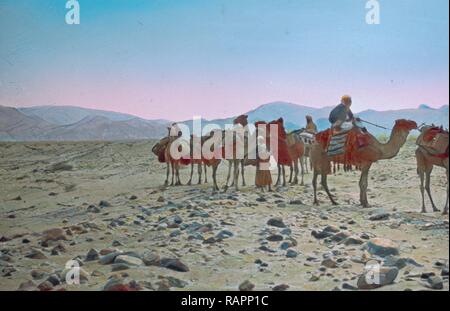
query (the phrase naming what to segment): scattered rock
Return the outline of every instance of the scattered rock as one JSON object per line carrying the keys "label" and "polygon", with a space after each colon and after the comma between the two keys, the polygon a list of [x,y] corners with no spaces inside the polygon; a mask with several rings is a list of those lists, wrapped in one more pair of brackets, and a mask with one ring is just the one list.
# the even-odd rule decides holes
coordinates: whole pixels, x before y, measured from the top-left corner
{"label": "scattered rock", "polygon": [[423,284],[427,287],[434,290],[442,290],[444,287],[442,278],[438,276],[429,276],[431,277],[427,278],[425,283]]}
{"label": "scattered rock", "polygon": [[388,220],[390,218],[390,214],[386,212],[382,211],[378,211],[369,217],[370,222],[371,221],[381,221]]}
{"label": "scattered rock", "polygon": [[271,235],[266,238],[268,241],[273,242],[278,242],[283,240],[285,238],[281,235],[273,234],[275,235]]}
{"label": "scattered rock", "polygon": [[92,261],[97,260],[99,259],[99,255],[98,251],[94,249],[90,249],[86,255],[86,257],[85,261]]}
{"label": "scattered rock", "polygon": [[373,268],[369,269],[362,274],[358,279],[357,284],[358,289],[374,289],[382,287],[394,283],[394,282],[398,275],[399,271],[396,267],[378,267]]}
{"label": "scattered rock", "polygon": [[111,269],[112,272],[122,271],[130,269],[130,265],[129,265],[125,263],[115,263],[113,264],[112,265],[112,269],[111,267],[112,271]]}
{"label": "scattered rock", "polygon": [[367,242],[367,250],[370,254],[382,257],[385,257],[391,255],[399,255],[399,249],[397,244],[392,241],[388,239],[378,238],[374,238]]}
{"label": "scattered rock", "polygon": [[245,281],[239,285],[239,290],[242,291],[252,291],[255,287],[255,285],[248,280]]}
{"label": "scattered rock", "polygon": [[38,289],[41,291],[51,291],[53,288],[54,287],[53,284],[48,281],[46,281],[42,282],[42,283],[38,285]]}
{"label": "scattered rock", "polygon": [[47,257],[44,253],[39,250],[34,249],[29,252],[29,253],[24,256],[31,259],[47,259]]}
{"label": "scattered rock", "polygon": [[351,246],[360,245],[364,244],[364,241],[357,237],[351,236],[349,237],[343,241],[343,244],[347,246]]}
{"label": "scattered rock", "polygon": [[226,230],[222,230],[216,235],[216,239],[222,240],[225,239],[233,237],[235,235],[230,231]]}
{"label": "scattered rock", "polygon": [[111,204],[108,202],[104,200],[101,200],[98,205],[102,208],[109,207],[111,207]]}
{"label": "scattered rock", "polygon": [[64,230],[60,228],[54,228],[44,231],[42,234],[42,242],[55,241],[64,240],[68,240],[68,239]]}
{"label": "scattered rock", "polygon": [[29,281],[24,282],[19,285],[18,291],[34,291],[36,288],[36,284],[32,281],[29,280]]}
{"label": "scattered rock", "polygon": [[289,203],[289,204],[294,205],[304,205],[302,200],[298,199],[293,199],[295,200],[291,200]]}
{"label": "scattered rock", "polygon": [[113,263],[116,257],[122,254],[122,252],[116,251],[99,257],[99,262],[104,265]]}
{"label": "scattered rock", "polygon": [[292,250],[288,250],[286,254],[286,257],[289,258],[295,258],[299,255],[298,254],[296,251]]}
{"label": "scattered rock", "polygon": [[336,268],[338,267],[337,262],[330,258],[326,258],[328,259],[323,260],[321,264],[323,266],[327,268]]}
{"label": "scattered rock", "polygon": [[87,209],[87,212],[90,213],[100,213],[101,211],[102,210],[98,207],[94,205],[89,205]]}
{"label": "scattered rock", "polygon": [[273,291],[285,291],[289,289],[289,285],[285,284],[282,284],[278,285],[272,288]]}
{"label": "scattered rock", "polygon": [[276,217],[268,220],[267,225],[276,227],[281,228],[285,228],[286,226],[283,221],[282,218],[278,217]]}
{"label": "scattered rock", "polygon": [[166,258],[162,258],[160,261],[160,266],[165,268],[173,270],[179,272],[188,272],[189,270],[188,266],[179,260],[177,259]]}

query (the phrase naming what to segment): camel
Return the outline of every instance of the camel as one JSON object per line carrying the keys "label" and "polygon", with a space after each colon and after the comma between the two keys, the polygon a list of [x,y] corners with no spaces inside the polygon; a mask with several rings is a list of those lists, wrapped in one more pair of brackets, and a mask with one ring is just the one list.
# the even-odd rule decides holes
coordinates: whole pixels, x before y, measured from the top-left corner
{"label": "camel", "polygon": [[171,127],[168,127],[168,135],[162,139],[152,147],[152,151],[156,156],[157,157],[159,162],[162,163],[166,163],[166,179],[164,183],[165,186],[169,185],[168,184],[169,177],[170,173],[170,165],[169,161],[166,160],[165,151],[168,144],[170,140],[170,133]]}
{"label": "camel", "polygon": [[[180,158],[177,159],[172,156],[172,144],[176,143],[179,144],[178,149],[179,152],[186,153],[187,148],[189,143],[185,141],[182,137],[182,132],[175,122],[171,127],[168,127],[168,131],[169,133],[165,140],[166,141],[166,145],[164,149],[164,161],[168,164],[167,169],[165,185],[168,185],[169,173],[169,164],[172,171],[172,175],[171,186],[177,186],[181,185],[181,183],[179,171],[180,165],[187,165],[191,163],[188,155],[184,154],[180,154]],[[184,147],[181,146],[183,143]]]}
{"label": "camel", "polygon": [[[303,159],[305,152],[305,144],[297,134],[292,132],[287,135],[286,141],[288,146],[289,155],[293,163],[290,166],[290,172],[289,183],[298,184],[298,180],[299,168],[298,163],[303,163]],[[304,185],[304,168],[301,164],[301,185]]]}
{"label": "camel", "polygon": [[[243,127],[245,132],[243,137],[238,136],[235,134],[233,138],[232,146],[228,146],[228,148],[233,148],[233,159],[227,159],[229,165],[226,184],[224,188],[225,192],[229,187],[228,185],[231,176],[231,172],[233,168],[233,177],[232,184],[229,186],[232,187],[234,186],[236,191],[240,190],[238,184],[239,180],[239,167],[241,168],[242,182],[242,186],[245,187],[246,186],[245,177],[245,159],[247,154],[248,148],[248,127],[247,129],[248,121],[248,115],[239,115],[233,122],[236,128]],[[236,148],[238,140],[241,142],[244,148],[244,159],[236,158],[238,154],[236,151]],[[223,146],[225,146],[225,141],[224,139],[227,131],[223,131]]]}
{"label": "camel", "polygon": [[[434,166],[442,167],[445,168],[447,177],[447,194],[446,201],[443,213],[444,215],[448,215],[449,193],[449,151],[448,146],[446,152],[438,154],[431,148],[419,143],[424,140],[424,136],[434,135],[431,131],[440,129],[432,126],[426,126],[421,129],[421,133],[417,140],[419,146],[418,147],[415,152],[417,164],[417,172],[420,178],[420,188],[422,200],[422,213],[426,213],[424,190],[426,190],[434,212],[440,212],[436,207],[431,194],[430,182],[431,178],[431,174]],[[425,188],[424,185],[424,180],[425,182]]]}
{"label": "camel", "polygon": [[[217,184],[217,178],[216,178],[218,166],[219,166],[222,160],[223,154],[223,148],[214,143],[222,144],[225,136],[225,131],[215,130],[210,133],[210,135],[206,137],[203,143],[202,141],[202,146],[206,146],[210,145],[209,151],[214,155],[210,157],[203,157],[202,155],[202,160],[205,166],[212,167],[212,171],[213,189],[215,191],[219,191],[219,188]],[[217,137],[221,138],[217,143],[216,138]]]}
{"label": "camel", "polygon": [[[199,177],[198,181],[198,185],[202,183],[202,165],[204,170],[205,176],[205,183],[207,183],[207,166],[204,162],[202,157],[199,159],[193,159],[195,145],[194,147],[194,136],[195,135],[191,134],[190,143],[190,159],[191,159],[190,163],[191,165],[190,178],[187,184],[187,185],[191,185],[192,183],[193,173],[194,169],[194,165],[197,164],[198,167],[197,172]],[[210,136],[202,136],[200,139],[200,150],[203,145],[205,141],[212,137]],[[201,157],[201,150],[198,151],[200,155]]]}
{"label": "camel", "polygon": [[[365,208],[369,207],[367,196],[368,180],[369,171],[372,164],[379,160],[390,159],[394,158],[405,143],[411,130],[418,128],[416,122],[408,120],[401,119],[395,121],[395,125],[391,133],[388,143],[380,143],[375,137],[370,134],[361,135],[360,129],[354,128],[349,132],[347,140],[346,150],[345,154],[332,157],[328,157],[326,149],[331,136],[331,129],[317,134],[315,143],[312,148],[311,153],[313,165],[313,176],[314,204],[318,206],[317,193],[317,178],[320,173],[321,176],[321,184],[333,205],[338,205],[329,190],[327,180],[327,175],[331,173],[331,161],[342,163],[345,165],[354,165],[360,168],[361,174],[359,183],[360,191],[360,203]],[[364,147],[357,148],[361,142]]]}
{"label": "camel", "polygon": [[[270,150],[272,152],[275,159],[277,163],[278,171],[278,176],[276,181],[275,186],[279,186],[281,179],[281,171],[283,175],[283,186],[286,186],[285,166],[292,167],[292,160],[289,151],[288,145],[286,141],[287,135],[284,126],[284,122],[282,117],[277,120],[271,121],[268,125],[269,133],[269,137],[273,137],[273,139],[277,139],[278,143],[278,152],[274,152]],[[271,131],[271,125],[276,125],[278,130],[277,132]]]}

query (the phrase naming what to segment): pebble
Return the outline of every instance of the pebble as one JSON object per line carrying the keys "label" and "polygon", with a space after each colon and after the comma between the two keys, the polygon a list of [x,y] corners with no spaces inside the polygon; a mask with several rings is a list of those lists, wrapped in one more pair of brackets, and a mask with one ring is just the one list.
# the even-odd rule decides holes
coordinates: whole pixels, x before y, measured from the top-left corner
{"label": "pebble", "polygon": [[289,258],[296,258],[298,256],[298,252],[297,252],[293,250],[288,250],[286,254],[286,257]]}
{"label": "pebble", "polygon": [[99,255],[98,251],[94,249],[90,249],[86,255],[85,261],[92,261],[97,260],[99,259]]}
{"label": "pebble", "polygon": [[442,290],[444,287],[442,278],[438,276],[431,276],[427,278],[425,283],[423,284],[427,287],[434,290]]}
{"label": "pebble", "polygon": [[255,285],[248,280],[245,281],[239,285],[239,290],[242,291],[252,291],[255,287]]}
{"label": "pebble", "polygon": [[283,240],[285,238],[281,235],[280,235],[274,234],[276,235],[271,235],[266,238],[268,241],[273,242],[278,242]]}
{"label": "pebble", "polygon": [[326,258],[328,259],[323,260],[321,264],[323,266],[329,268],[337,268],[337,262],[330,258]]}
{"label": "pebble", "polygon": [[165,268],[179,272],[187,272],[189,271],[189,267],[178,259],[164,258],[163,257],[160,261],[160,266]]}
{"label": "pebble", "polygon": [[104,200],[101,200],[98,205],[102,208],[109,207],[111,207],[111,204],[108,202]]}
{"label": "pebble", "polygon": [[276,227],[281,228],[285,228],[286,226],[283,221],[282,218],[278,217],[276,217],[268,220],[267,225]]}
{"label": "pebble", "polygon": [[289,285],[285,284],[282,284],[278,285],[272,288],[273,291],[285,291],[289,289]]}
{"label": "pebble", "polygon": [[122,252],[120,252],[116,251],[116,252],[109,253],[103,256],[100,256],[99,259],[100,264],[106,265],[109,264],[113,263],[116,257],[122,254]]}
{"label": "pebble", "polygon": [[31,259],[47,259],[47,257],[44,253],[39,250],[32,249],[29,253],[24,256]]}
{"label": "pebble", "polygon": [[64,230],[60,228],[54,228],[44,231],[42,234],[42,242],[55,241],[64,240],[68,240],[68,239]]}
{"label": "pebble", "polygon": [[136,257],[128,255],[118,255],[114,260],[114,264],[125,264],[129,266],[139,266],[143,265],[143,261],[140,259]]}

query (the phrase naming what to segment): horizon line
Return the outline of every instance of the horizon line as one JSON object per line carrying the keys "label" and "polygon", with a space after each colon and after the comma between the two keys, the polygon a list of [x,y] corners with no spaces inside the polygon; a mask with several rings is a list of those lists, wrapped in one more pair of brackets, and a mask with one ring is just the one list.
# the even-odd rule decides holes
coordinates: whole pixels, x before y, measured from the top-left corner
{"label": "horizon line", "polygon": [[[43,105],[21,106],[22,107],[9,106],[0,104],[0,106],[12,108],[19,110],[23,108],[27,109],[32,108],[79,108],[89,110],[116,113],[130,116],[131,117],[141,119],[148,121],[157,121],[180,122],[184,122],[192,120],[199,115],[192,114],[194,115],[191,119],[177,120],[173,120],[162,118],[145,118],[132,113],[113,110],[105,109],[94,108],[81,106],[59,104],[51,105],[52,104]],[[237,114],[232,116],[224,117],[211,118],[207,119],[200,116],[202,120],[207,121],[220,120],[224,120],[238,116],[238,115],[247,114],[267,105],[284,104],[297,106],[311,109],[315,109],[319,110],[321,109],[335,107],[330,105],[326,105],[321,107],[316,107],[305,105],[284,101],[274,101],[263,104],[257,106],[257,107],[242,113]],[[358,111],[352,111],[355,113],[361,113],[366,111],[385,112],[408,110],[415,109],[419,109],[422,107],[426,107],[425,109],[439,110],[447,106],[450,106],[449,104],[444,104],[438,107],[433,107],[427,104],[421,104],[415,107],[412,107],[396,109],[379,110],[373,109],[366,109]]]}

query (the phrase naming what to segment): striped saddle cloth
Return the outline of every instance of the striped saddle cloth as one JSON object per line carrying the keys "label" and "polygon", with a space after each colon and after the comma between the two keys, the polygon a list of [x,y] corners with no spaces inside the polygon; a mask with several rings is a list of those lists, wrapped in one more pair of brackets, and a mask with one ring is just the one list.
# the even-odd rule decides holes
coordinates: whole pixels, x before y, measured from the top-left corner
{"label": "striped saddle cloth", "polygon": [[330,156],[335,156],[340,155],[345,153],[347,138],[349,131],[345,131],[336,134],[332,136],[327,150],[327,155]]}

